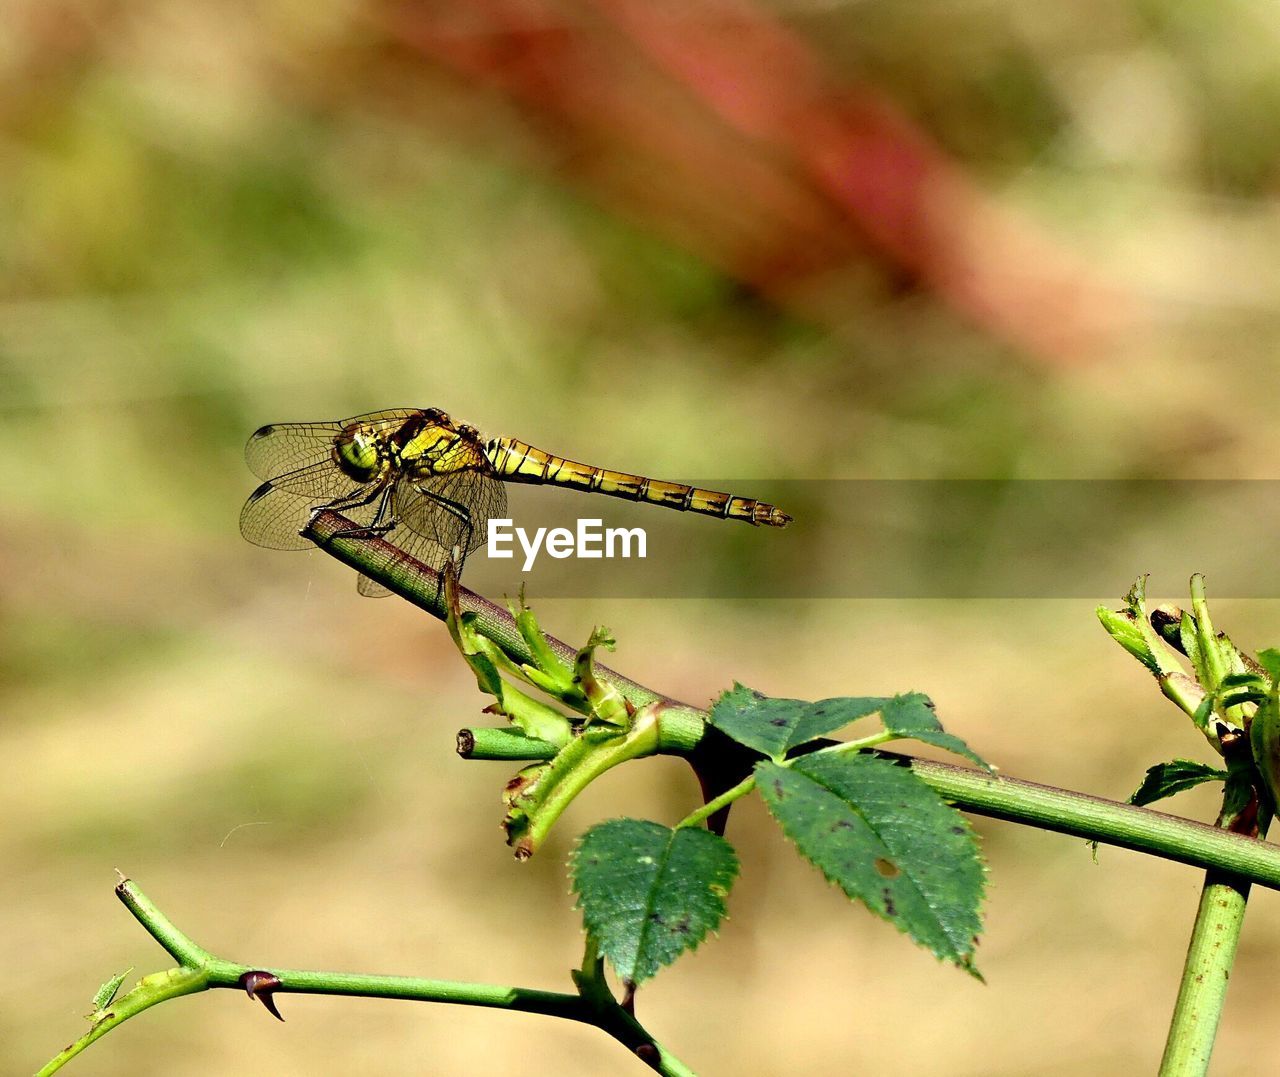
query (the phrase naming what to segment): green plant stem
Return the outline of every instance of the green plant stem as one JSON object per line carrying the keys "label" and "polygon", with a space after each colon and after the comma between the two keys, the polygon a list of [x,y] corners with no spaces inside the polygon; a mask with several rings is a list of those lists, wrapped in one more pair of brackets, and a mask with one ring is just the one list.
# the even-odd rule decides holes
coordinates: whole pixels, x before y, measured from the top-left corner
{"label": "green plant stem", "polygon": [[1217,1031],[1227,992],[1229,977],[1244,919],[1250,886],[1249,882],[1212,870],[1207,873],[1198,908],[1159,1073],[1161,1077],[1196,1077],[1207,1073]]}
{"label": "green plant stem", "polygon": [[1012,821],[1154,855],[1193,866],[1219,870],[1273,889],[1280,889],[1280,847],[1219,829],[1213,826],[1124,803],[970,769],[884,752],[885,756],[910,766],[921,779],[961,809],[985,816]]}
{"label": "green plant stem", "polygon": [[147,1009],[164,1001],[205,990],[210,986],[205,970],[179,967],[142,978],[134,989],[116,1000],[108,1007],[104,1016],[93,1024],[89,1031],[63,1049],[38,1071],[35,1077],[49,1077],[93,1043],[119,1025]]}
{"label": "green plant stem", "polygon": [[542,740],[528,737],[512,727],[465,727],[457,732],[457,752],[463,759],[478,761],[509,761],[532,762],[551,760],[560,749]]}
{"label": "green plant stem", "polygon": [[463,728],[457,732],[457,753],[461,758],[471,760],[510,761],[550,760],[560,748],[548,741],[528,737],[511,726]]}
{"label": "green plant stem", "polygon": [[707,802],[701,807],[688,815],[676,825],[676,829],[697,826],[714,814],[753,790],[756,785],[756,778],[753,772],[734,786]]}
{"label": "green plant stem", "polygon": [[108,1031],[151,1006],[179,996],[213,988],[245,989],[241,977],[252,971],[268,971],[278,982],[271,985],[270,992],[338,995],[459,1004],[543,1014],[599,1027],[666,1077],[694,1077],[693,1072],[658,1043],[616,1001],[607,990],[573,994],[516,987],[408,977],[272,968],[234,963],[211,955],[178,929],[132,881],[125,879],[116,888],[117,895],[144,928],[180,963],[179,967],[142,978],[136,987],[107,1007],[107,1013],[89,1032],[63,1050],[39,1071],[37,1077],[48,1077]]}
{"label": "green plant stem", "polygon": [[[447,619],[443,577],[439,573],[409,557],[381,537],[360,537],[358,525],[337,513],[327,510],[316,513],[300,533],[329,555],[375,580],[443,622]],[[637,709],[653,703],[663,703],[659,716],[658,737],[659,749],[665,753],[686,754],[701,740],[704,730],[705,714],[696,708],[651,689],[603,665],[594,665],[596,678],[613,686]],[[476,614],[476,631],[498,645],[516,663],[536,665],[535,658],[510,612],[460,585],[458,589],[460,610]],[[579,650],[553,637],[547,637],[548,646],[570,667],[574,667]]]}
{"label": "green plant stem", "polygon": [[[348,534],[359,529],[357,524],[333,511],[325,510],[313,516],[301,533],[329,555],[377,581],[441,621],[447,620],[443,580],[439,573],[407,556],[385,539]],[[461,610],[477,614],[477,631],[497,644],[516,663],[536,665],[533,654],[509,611],[460,585],[458,591]],[[616,687],[637,709],[659,700],[686,706],[644,686],[605,666],[596,665],[596,676]],[[578,649],[548,636],[549,647],[571,668],[575,665]]]}
{"label": "green plant stem", "polygon": [[[962,810],[1130,849],[1209,869],[1161,1073],[1167,1077],[1202,1074],[1207,1065],[1251,882],[1280,890],[1280,850],[1260,840],[1148,809],[989,773],[882,751],[882,755],[903,765]],[[332,555],[376,579],[443,620],[442,588],[438,575],[412,561],[384,541],[341,536],[353,525],[332,513],[322,512],[312,519],[304,533]],[[528,648],[509,614],[473,593],[460,589],[463,608],[477,613],[477,629],[518,662],[529,662]],[[657,752],[691,756],[708,729],[706,713],[670,699],[673,735],[659,734]],[[529,740],[523,758],[517,741],[482,730],[471,731],[468,758],[547,759],[545,745]],[[752,790],[755,777],[748,775],[681,821],[680,826],[697,825]],[[637,707],[664,697],[602,666],[597,673]],[[1160,678],[1163,692],[1192,714],[1200,697],[1191,693],[1192,680],[1178,670]],[[1208,626],[1207,611],[1193,579],[1193,600],[1201,626]],[[574,650],[550,636],[547,643],[567,661]],[[869,745],[852,743],[833,750],[864,750]]]}
{"label": "green plant stem", "polygon": [[[1280,847],[1201,823],[1124,803],[964,767],[920,759],[891,752],[881,754],[911,767],[919,777],[961,810],[1158,856],[1204,869],[1215,869],[1272,889],[1280,889]],[[526,741],[526,754],[517,754],[514,740],[505,737],[500,754],[486,755],[490,739],[486,729],[470,729],[476,743],[470,759],[537,760],[550,758],[538,741]],[[708,804],[718,808],[742,795],[737,785]],[[689,816],[701,823],[703,808]]]}
{"label": "green plant stem", "polygon": [[[691,813],[676,825],[676,829],[684,828],[697,825],[743,796],[748,794],[757,786],[754,772],[729,789],[710,800],[700,808]],[[823,745],[814,754],[851,754],[871,748],[893,739],[895,735],[887,730],[861,739],[845,742],[819,742]],[[803,755],[791,758],[774,760],[779,766],[788,767]]]}
{"label": "green plant stem", "polygon": [[[1161,1077],[1202,1077],[1207,1073],[1227,993],[1230,976],[1243,925],[1251,884],[1249,880],[1217,869],[1208,870],[1189,942],[1182,976],[1159,1073]],[[1246,802],[1232,793],[1230,777],[1217,823],[1222,832],[1251,838],[1265,836],[1272,820],[1271,809],[1264,795],[1261,800],[1255,786]],[[1237,780],[1243,772],[1245,782],[1252,784],[1255,772],[1251,758],[1229,757],[1229,768]]]}

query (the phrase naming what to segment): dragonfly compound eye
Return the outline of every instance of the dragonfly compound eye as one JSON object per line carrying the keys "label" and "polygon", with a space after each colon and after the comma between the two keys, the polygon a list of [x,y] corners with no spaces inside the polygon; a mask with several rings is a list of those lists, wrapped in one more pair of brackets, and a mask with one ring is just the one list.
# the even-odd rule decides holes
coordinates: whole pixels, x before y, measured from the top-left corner
{"label": "dragonfly compound eye", "polygon": [[361,431],[357,428],[345,430],[335,439],[333,453],[334,459],[343,472],[358,482],[367,482],[379,472],[381,463],[381,452],[376,439],[367,433]]}

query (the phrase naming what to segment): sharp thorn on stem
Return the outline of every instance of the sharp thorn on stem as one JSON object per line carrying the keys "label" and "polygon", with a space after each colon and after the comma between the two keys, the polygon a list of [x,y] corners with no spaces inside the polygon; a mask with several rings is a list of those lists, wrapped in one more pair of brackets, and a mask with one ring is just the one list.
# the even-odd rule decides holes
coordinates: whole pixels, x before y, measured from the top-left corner
{"label": "sharp thorn on stem", "polygon": [[268,972],[262,971],[250,971],[243,974],[238,981],[250,998],[257,998],[274,1017],[283,1022],[284,1020],[277,1007],[272,994],[281,984],[279,978]]}

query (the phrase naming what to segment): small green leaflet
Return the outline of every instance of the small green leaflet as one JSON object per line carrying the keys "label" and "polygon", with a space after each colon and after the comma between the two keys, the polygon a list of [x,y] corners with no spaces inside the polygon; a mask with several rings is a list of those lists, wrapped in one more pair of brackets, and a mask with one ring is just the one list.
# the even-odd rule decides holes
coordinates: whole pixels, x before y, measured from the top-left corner
{"label": "small green leaflet", "polygon": [[928,697],[921,693],[905,693],[887,701],[881,709],[881,716],[885,729],[904,739],[911,739],[926,743],[964,757],[988,771],[992,769],[989,764],[969,748],[962,739],[944,731],[934,712],[932,704]]}
{"label": "small green leaflet", "polygon": [[706,830],[691,827],[673,830],[655,822],[632,819],[616,819],[599,824],[586,831],[572,855],[570,869],[587,930],[623,980],[638,985],[686,951],[695,948],[709,932],[715,930],[725,915],[725,900],[738,871],[738,860],[730,843]]}
{"label": "small green leaflet", "polygon": [[111,1005],[125,979],[134,968],[130,968],[110,978],[101,985],[95,994],[93,1000],[93,1011],[90,1017],[92,1018]]}
{"label": "small green leaflet", "polygon": [[973,960],[986,875],[968,821],[905,767],[871,755],[817,753],[785,766],[763,760],[754,768],[761,796],[791,842],[832,882],[940,957],[978,976]]}
{"label": "small green leaflet", "polygon": [[1273,684],[1280,682],[1280,651],[1272,648],[1267,648],[1257,652],[1257,660],[1270,678]]}
{"label": "small green leaflet", "polygon": [[1193,788],[1207,781],[1225,781],[1228,772],[1194,761],[1179,758],[1169,762],[1158,764],[1149,768],[1140,786],[1128,799],[1131,804],[1143,806]]}
{"label": "small green leaflet", "polygon": [[769,697],[736,683],[734,688],[720,697],[711,709],[710,722],[740,743],[777,761],[782,760],[793,749],[844,727],[861,718],[879,712],[885,729],[897,738],[919,740],[964,757],[987,769],[991,768],[959,738],[943,731],[927,695],[916,692],[889,697],[839,697],[812,702]]}
{"label": "small green leaflet", "polygon": [[1250,742],[1254,765],[1261,776],[1274,806],[1280,801],[1280,699],[1273,690],[1263,697],[1263,702],[1257,709],[1250,723]]}
{"label": "small green leaflet", "polygon": [[720,696],[711,709],[710,722],[738,742],[774,759],[781,759],[792,749],[841,728],[880,709],[888,700],[882,697],[836,698],[814,702],[765,696],[740,684],[735,684],[734,688]]}
{"label": "small green leaflet", "polygon": [[1159,675],[1160,665],[1153,655],[1149,641],[1134,615],[1127,611],[1114,611],[1105,606],[1098,606],[1095,612],[1103,626],[1116,642],[1141,662],[1154,674]]}

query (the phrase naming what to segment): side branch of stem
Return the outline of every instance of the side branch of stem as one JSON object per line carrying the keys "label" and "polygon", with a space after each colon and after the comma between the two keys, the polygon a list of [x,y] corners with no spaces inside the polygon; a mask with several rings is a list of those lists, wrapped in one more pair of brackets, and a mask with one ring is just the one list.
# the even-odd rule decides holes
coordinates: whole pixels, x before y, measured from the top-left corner
{"label": "side branch of stem", "polygon": [[114,1027],[158,1003],[183,995],[214,988],[243,989],[245,974],[255,971],[270,972],[273,993],[327,994],[468,1005],[540,1014],[597,1026],[666,1077],[693,1077],[692,1071],[652,1038],[630,1013],[626,1013],[607,990],[590,996],[510,986],[409,977],[294,969],[261,969],[221,959],[197,947],[131,880],[125,879],[116,888],[117,895],[138,921],[181,964],[176,968],[147,976],[109,1008],[85,1035],[68,1046],[39,1071],[39,1077],[48,1077]]}

